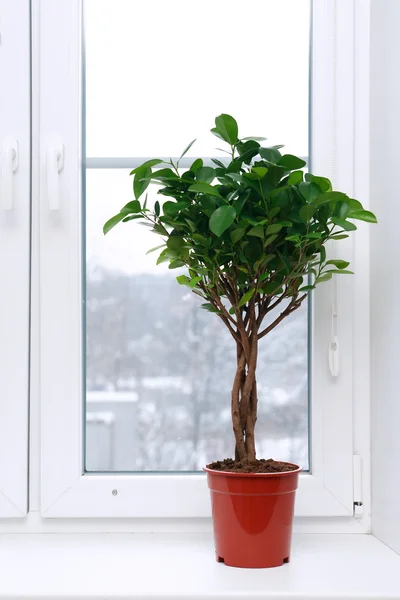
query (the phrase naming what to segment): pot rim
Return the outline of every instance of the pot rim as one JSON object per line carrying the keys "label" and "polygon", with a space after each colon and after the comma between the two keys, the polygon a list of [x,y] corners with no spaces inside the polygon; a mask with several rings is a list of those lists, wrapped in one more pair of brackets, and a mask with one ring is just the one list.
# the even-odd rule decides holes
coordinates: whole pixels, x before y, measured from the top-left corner
{"label": "pot rim", "polygon": [[203,467],[202,470],[207,473],[215,475],[219,475],[235,477],[255,478],[276,477],[284,476],[293,474],[297,474],[304,470],[303,468],[293,463],[286,463],[298,467],[294,470],[285,471],[273,473],[246,473],[226,471],[222,471],[211,469],[207,467]]}

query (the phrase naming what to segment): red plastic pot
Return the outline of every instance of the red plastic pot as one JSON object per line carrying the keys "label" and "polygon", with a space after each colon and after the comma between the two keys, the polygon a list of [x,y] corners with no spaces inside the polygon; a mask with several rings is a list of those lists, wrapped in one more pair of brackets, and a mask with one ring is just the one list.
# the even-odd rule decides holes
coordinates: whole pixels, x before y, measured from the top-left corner
{"label": "red plastic pot", "polygon": [[295,464],[296,470],[272,474],[235,473],[205,469],[211,494],[216,560],[230,566],[249,568],[277,567],[290,561],[290,556],[295,494],[298,484],[298,476],[302,469]]}

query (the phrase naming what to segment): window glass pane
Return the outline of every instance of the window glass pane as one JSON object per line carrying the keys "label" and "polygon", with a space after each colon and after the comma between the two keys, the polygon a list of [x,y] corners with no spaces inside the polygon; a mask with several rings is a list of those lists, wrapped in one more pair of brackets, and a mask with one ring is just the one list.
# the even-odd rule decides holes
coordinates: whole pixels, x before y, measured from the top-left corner
{"label": "window glass pane", "polygon": [[218,143],[208,132],[215,116],[221,113],[232,114],[239,123],[241,136],[264,135],[271,144],[285,143],[289,152],[305,156],[308,146],[309,0],[254,0],[247,4],[240,0],[202,0],[198,2],[183,0],[137,2],[133,0],[85,0],[86,16],[85,30],[86,44],[87,154],[92,157],[141,156],[178,156],[189,141],[197,137],[197,144],[192,148],[191,155],[208,156]]}
{"label": "window glass pane", "polygon": [[[230,113],[239,121],[240,135],[266,135],[269,144],[286,143],[286,151],[304,156],[308,155],[309,0],[256,0],[244,10],[243,2],[222,0],[197,3],[178,1],[141,3],[129,0],[85,0],[86,74],[85,140],[87,157],[133,157],[177,156],[192,138],[199,137],[189,154],[193,156],[217,155],[218,140],[208,133],[217,113]],[[86,256],[86,470],[91,471],[144,471],[199,470],[206,462],[233,455],[234,442],[230,418],[230,394],[235,366],[235,346],[218,317],[198,309],[197,297],[175,282],[177,270],[169,271],[166,265],[156,266],[157,253],[145,254],[148,249],[161,243],[159,238],[135,222],[120,226],[104,237],[101,230],[105,221],[132,198],[132,181],[126,169],[87,169],[85,190]],[[307,305],[303,305],[260,343],[258,375],[259,413],[256,431],[258,456],[294,461],[308,468],[308,330]],[[157,198],[154,186],[148,202]]]}
{"label": "window glass pane", "polygon": [[[87,403],[86,469],[99,471],[174,470],[196,470],[212,460],[232,455],[234,446],[230,415],[230,394],[236,363],[236,349],[228,332],[216,316],[198,308],[197,297],[175,281],[177,270],[169,270],[166,265],[156,265],[157,253],[145,254],[147,250],[159,244],[159,238],[138,223],[127,223],[102,236],[102,225],[109,216],[117,212],[132,192],[129,171],[115,169],[99,170],[87,171],[86,212],[87,229],[86,314],[87,341],[86,349]],[[308,467],[308,428],[307,307],[304,306],[284,321],[270,334],[260,341],[258,368],[259,413],[256,431],[259,456],[290,460]],[[154,188],[149,195],[149,204],[158,196]]]}

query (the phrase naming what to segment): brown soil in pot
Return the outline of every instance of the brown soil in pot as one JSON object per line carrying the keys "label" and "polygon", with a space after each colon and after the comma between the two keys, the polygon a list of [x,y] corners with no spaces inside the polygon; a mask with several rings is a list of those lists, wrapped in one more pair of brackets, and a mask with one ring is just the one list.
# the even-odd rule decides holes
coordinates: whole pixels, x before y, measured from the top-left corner
{"label": "brown soil in pot", "polygon": [[234,472],[241,473],[276,473],[297,470],[298,467],[290,463],[276,461],[272,459],[261,459],[251,463],[243,464],[240,462],[236,462],[232,459],[227,458],[221,461],[216,461],[207,465],[207,468],[218,471]]}

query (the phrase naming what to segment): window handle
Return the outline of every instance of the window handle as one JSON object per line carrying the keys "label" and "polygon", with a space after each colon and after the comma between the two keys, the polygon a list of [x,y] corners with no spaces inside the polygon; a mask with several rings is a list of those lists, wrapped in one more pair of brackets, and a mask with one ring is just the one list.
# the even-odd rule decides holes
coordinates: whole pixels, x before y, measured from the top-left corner
{"label": "window handle", "polygon": [[2,152],[1,173],[1,205],[4,211],[11,211],[14,207],[14,175],[17,170],[19,165],[18,146],[18,141],[11,137],[6,137],[3,142]]}
{"label": "window handle", "polygon": [[46,159],[46,164],[47,190],[49,210],[54,211],[60,210],[60,200],[59,179],[59,175],[62,171],[64,166],[64,146],[60,140],[52,140],[47,148]]}
{"label": "window handle", "polygon": [[339,376],[339,341],[337,336],[332,338],[329,348],[329,366],[331,374],[334,378]]}

